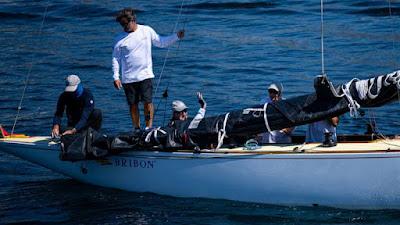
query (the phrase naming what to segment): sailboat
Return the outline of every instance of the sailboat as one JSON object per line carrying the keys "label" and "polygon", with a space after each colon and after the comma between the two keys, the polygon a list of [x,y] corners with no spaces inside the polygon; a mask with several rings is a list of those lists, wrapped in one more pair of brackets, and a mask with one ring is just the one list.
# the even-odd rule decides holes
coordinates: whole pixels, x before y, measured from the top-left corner
{"label": "sailboat", "polygon": [[[366,80],[352,80],[335,88],[325,76],[316,77],[314,93],[285,100],[275,103],[251,106],[216,116],[203,119],[196,129],[188,129],[187,123],[183,123],[177,128],[162,127],[132,135],[119,135],[106,139],[106,147],[94,139],[84,142],[83,149],[87,155],[92,154],[89,159],[60,160],[63,145],[47,136],[29,136],[9,134],[3,130],[0,140],[0,150],[64,175],[85,183],[128,191],[147,192],[179,197],[207,198],[295,206],[325,206],[356,209],[400,209],[400,140],[397,136],[383,138],[379,138],[374,134],[355,136],[339,136],[337,145],[326,145],[322,143],[304,143],[304,137],[297,137],[292,144],[277,144],[259,145],[253,142],[243,142],[253,135],[263,132],[310,123],[349,112],[354,116],[361,108],[378,107],[397,99],[400,83],[400,70],[391,73],[374,77]],[[96,156],[93,149],[105,150],[106,155]],[[182,140],[181,134],[187,134],[189,142]],[[170,140],[181,145],[171,146]],[[89,138],[94,133],[87,133]]]}
{"label": "sailboat", "polygon": [[[396,137],[389,139],[378,139],[373,135],[354,137],[340,137],[336,146],[325,147],[322,143],[303,143],[304,138],[297,143],[256,146],[252,145],[232,146],[222,144],[219,148],[209,149],[197,149],[183,148],[171,151],[165,150],[154,144],[153,148],[144,149],[147,145],[133,147],[128,151],[121,151],[117,154],[89,160],[61,161],[59,157],[61,152],[59,143],[52,142],[50,137],[43,136],[29,137],[8,135],[0,139],[0,150],[57,172],[85,183],[135,192],[147,192],[180,197],[196,197],[285,205],[315,206],[319,205],[344,208],[371,209],[396,209],[400,208],[400,163],[400,139]],[[261,132],[270,129],[278,129],[282,127],[302,124],[345,113],[353,107],[375,107],[394,100],[400,87],[400,70],[392,73],[361,81],[353,80],[341,86],[339,92],[328,82],[322,82],[325,86],[317,85],[317,93],[286,100],[280,103],[242,109],[231,114],[207,118],[191,134],[196,141],[198,137],[215,135],[223,139],[244,133]],[[290,120],[284,115],[294,109],[300,110],[287,115],[297,115]],[[286,123],[278,122],[280,117],[288,119]],[[165,135],[162,128],[152,130]],[[157,132],[150,132],[143,136],[154,136]],[[322,106],[317,109],[310,107],[316,104]],[[224,135],[216,135],[222,130]],[[222,124],[219,128],[215,124]]]}

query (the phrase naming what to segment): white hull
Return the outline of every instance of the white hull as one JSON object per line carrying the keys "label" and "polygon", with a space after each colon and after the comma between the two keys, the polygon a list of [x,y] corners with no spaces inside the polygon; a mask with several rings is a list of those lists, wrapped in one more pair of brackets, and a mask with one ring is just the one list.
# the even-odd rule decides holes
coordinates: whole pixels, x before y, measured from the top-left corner
{"label": "white hull", "polygon": [[253,152],[247,153],[205,153],[195,154],[187,152],[132,152],[110,157],[106,160],[98,161],[68,162],[59,160],[59,146],[48,146],[47,142],[27,143],[12,141],[0,141],[0,150],[16,156],[78,180],[90,184],[136,192],[149,192],[180,197],[199,197],[285,205],[299,205],[304,206],[319,205],[343,208],[374,209],[400,208],[400,152],[394,151],[376,151],[353,153],[324,153],[320,152],[308,153],[291,153],[269,154]]}

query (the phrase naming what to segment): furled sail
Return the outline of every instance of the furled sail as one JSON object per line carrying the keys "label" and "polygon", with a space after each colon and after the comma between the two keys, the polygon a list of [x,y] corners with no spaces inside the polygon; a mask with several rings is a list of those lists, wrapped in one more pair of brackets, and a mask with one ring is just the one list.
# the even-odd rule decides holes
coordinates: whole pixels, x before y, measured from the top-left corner
{"label": "furled sail", "polygon": [[[121,151],[144,149],[161,148],[165,150],[211,148],[219,148],[225,143],[237,142],[234,144],[243,144],[242,141],[254,135],[264,132],[302,125],[344,114],[349,111],[352,116],[357,116],[357,111],[361,108],[378,107],[397,99],[400,88],[400,70],[392,73],[363,80],[354,79],[335,88],[326,76],[317,76],[314,83],[315,93],[296,97],[289,99],[250,107],[215,116],[205,118],[198,124],[197,128],[189,129],[190,120],[184,121],[174,121],[173,126],[161,127],[150,130],[110,137],[96,134],[93,130],[88,131],[85,138],[81,138],[86,143],[77,143],[63,146],[92,146],[87,149],[63,149],[63,160],[77,160],[85,158],[94,158],[110,154],[115,154]],[[106,149],[106,153],[97,148]]]}
{"label": "furled sail", "polygon": [[[335,88],[329,80],[324,76],[317,76],[314,83],[315,93],[296,97],[272,103],[268,103],[230,112],[226,114],[204,118],[196,129],[187,129],[190,120],[180,123],[177,127],[171,128],[159,128],[159,131],[163,130],[166,134],[158,132],[158,137],[152,139],[147,136],[147,140],[154,140],[164,145],[170,138],[177,142],[181,138],[180,142],[184,145],[191,144],[206,146],[212,143],[219,147],[225,138],[232,139],[236,137],[246,137],[268,131],[275,130],[302,125],[344,114],[350,111],[352,116],[356,116],[359,109],[363,107],[367,108],[381,106],[398,98],[398,92],[400,89],[400,70],[389,74],[379,76],[364,80],[354,79],[346,83]],[[163,140],[162,136],[169,136],[169,137]],[[150,136],[156,134],[154,131]]]}

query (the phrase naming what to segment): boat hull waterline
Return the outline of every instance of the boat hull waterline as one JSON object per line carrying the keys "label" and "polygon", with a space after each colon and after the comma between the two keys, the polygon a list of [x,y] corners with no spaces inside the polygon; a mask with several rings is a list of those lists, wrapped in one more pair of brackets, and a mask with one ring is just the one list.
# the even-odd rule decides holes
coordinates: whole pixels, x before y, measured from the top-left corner
{"label": "boat hull waterline", "polygon": [[0,150],[85,183],[106,187],[136,192],[148,192],[179,197],[209,198],[294,206],[307,206],[318,205],[344,208],[367,209],[400,209],[400,152],[392,151],[383,152],[345,153],[294,153],[270,154],[248,153],[210,153],[135,151],[115,156],[111,156],[104,160],[92,160],[76,162],[59,161],[59,145],[49,145],[44,141],[33,143],[24,143],[16,141],[0,141]]}

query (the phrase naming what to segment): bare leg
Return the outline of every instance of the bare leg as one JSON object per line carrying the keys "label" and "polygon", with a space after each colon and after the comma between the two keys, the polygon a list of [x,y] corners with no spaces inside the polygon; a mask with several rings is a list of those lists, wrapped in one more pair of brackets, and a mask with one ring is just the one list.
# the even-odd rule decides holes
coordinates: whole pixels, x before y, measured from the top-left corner
{"label": "bare leg", "polygon": [[144,103],[144,111],[146,127],[147,127],[151,128],[152,127],[153,119],[154,112],[153,105],[152,103]]}
{"label": "bare leg", "polygon": [[134,128],[140,128],[140,115],[139,113],[138,104],[133,104],[130,106],[130,110],[132,122],[134,126]]}

